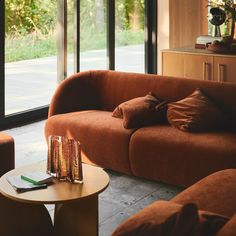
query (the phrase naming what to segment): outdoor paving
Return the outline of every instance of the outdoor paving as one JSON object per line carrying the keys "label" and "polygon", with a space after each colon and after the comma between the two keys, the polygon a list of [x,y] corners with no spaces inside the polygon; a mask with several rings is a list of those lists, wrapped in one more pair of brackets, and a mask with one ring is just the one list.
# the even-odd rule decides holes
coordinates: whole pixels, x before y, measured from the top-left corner
{"label": "outdoor paving", "polygon": [[[151,203],[157,200],[169,200],[181,191],[182,189],[178,187],[168,185],[154,181],[147,180],[126,175],[111,171],[107,171],[110,177],[110,185],[104,192],[99,195],[99,236],[109,236],[113,231],[121,222]],[[41,121],[35,123],[12,129],[6,130],[4,132],[13,136],[15,140],[15,150],[16,167],[39,162],[47,160],[47,147],[44,135],[44,129],[45,121]],[[54,205],[46,205],[52,218],[53,218]]]}
{"label": "outdoor paving", "polygon": [[[56,56],[22,61],[5,64],[5,105],[6,115],[46,105],[48,105],[53,94],[57,86],[57,78],[56,73],[57,69],[56,62]],[[133,45],[116,48],[116,70],[139,72],[144,72],[144,45]],[[92,69],[106,69],[107,65],[107,59],[106,50],[93,50],[84,52],[80,53],[81,63],[81,71]],[[74,73],[74,66],[73,55],[68,55],[68,76]]]}

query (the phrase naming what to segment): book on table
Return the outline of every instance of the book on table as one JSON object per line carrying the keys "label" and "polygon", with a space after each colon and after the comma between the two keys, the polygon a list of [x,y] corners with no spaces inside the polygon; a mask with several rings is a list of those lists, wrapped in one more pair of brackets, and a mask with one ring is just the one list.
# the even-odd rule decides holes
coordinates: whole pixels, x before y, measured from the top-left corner
{"label": "book on table", "polygon": [[20,193],[23,192],[34,190],[38,189],[47,188],[47,184],[40,184],[36,185],[30,182],[23,179],[22,179],[20,175],[16,175],[18,176],[11,176],[7,177],[7,180],[11,185],[14,189],[16,191]]}
{"label": "book on table", "polygon": [[36,172],[31,172],[23,174],[21,176],[22,179],[27,181],[36,185],[44,184],[52,182],[53,178],[52,176],[44,172],[40,171],[34,171]]}

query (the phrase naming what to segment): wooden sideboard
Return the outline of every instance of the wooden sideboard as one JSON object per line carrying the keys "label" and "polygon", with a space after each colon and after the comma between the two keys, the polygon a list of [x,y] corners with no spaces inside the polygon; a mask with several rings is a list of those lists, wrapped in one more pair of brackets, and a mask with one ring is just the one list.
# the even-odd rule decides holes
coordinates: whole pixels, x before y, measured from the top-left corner
{"label": "wooden sideboard", "polygon": [[181,77],[197,79],[204,80],[209,80],[221,82],[236,82],[236,55],[222,54],[217,54],[203,49],[185,48],[181,48],[177,49],[167,49],[162,51],[162,75],[169,76]]}

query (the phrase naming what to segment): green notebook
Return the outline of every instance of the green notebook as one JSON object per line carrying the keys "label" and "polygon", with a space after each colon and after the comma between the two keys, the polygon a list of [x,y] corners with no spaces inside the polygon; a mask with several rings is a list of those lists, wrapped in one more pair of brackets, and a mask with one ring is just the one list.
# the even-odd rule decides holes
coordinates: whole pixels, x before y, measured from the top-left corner
{"label": "green notebook", "polygon": [[53,178],[52,176],[44,172],[40,171],[34,171],[36,172],[32,172],[24,174],[21,175],[21,178],[27,181],[36,185],[44,184],[52,182]]}

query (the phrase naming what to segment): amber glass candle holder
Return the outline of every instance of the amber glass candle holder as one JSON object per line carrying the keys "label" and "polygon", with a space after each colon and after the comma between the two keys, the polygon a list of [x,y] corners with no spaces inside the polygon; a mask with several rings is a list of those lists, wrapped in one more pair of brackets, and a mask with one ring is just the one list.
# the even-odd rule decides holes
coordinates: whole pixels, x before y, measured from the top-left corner
{"label": "amber glass candle holder", "polygon": [[47,169],[47,173],[59,179],[60,180],[68,180],[71,182],[76,183],[82,183],[83,181],[82,166],[81,153],[81,149],[80,144],[77,140],[66,138],[68,137],[61,136],[51,135],[53,136],[49,136],[48,151]]}

